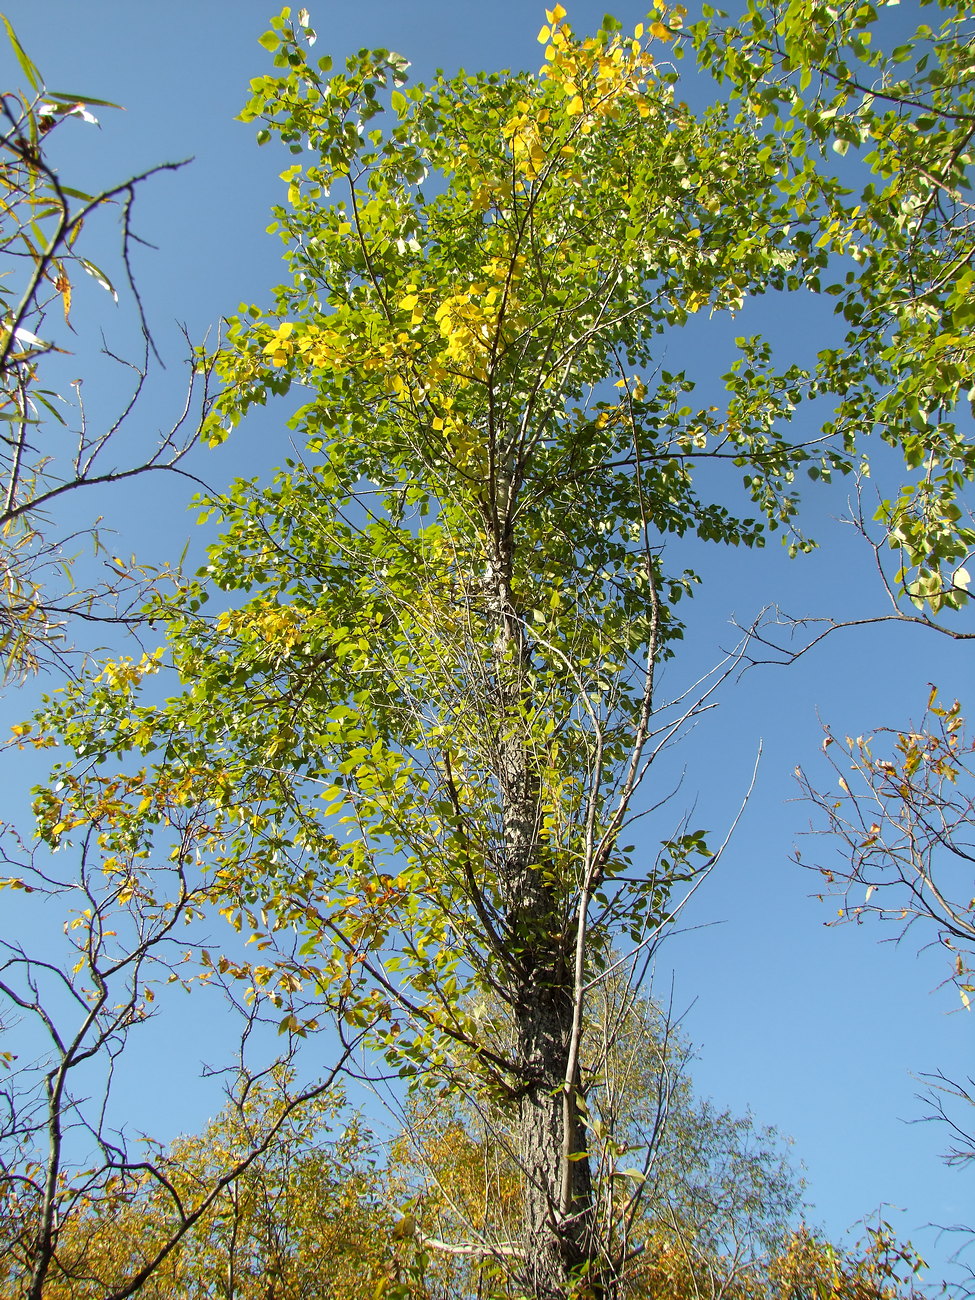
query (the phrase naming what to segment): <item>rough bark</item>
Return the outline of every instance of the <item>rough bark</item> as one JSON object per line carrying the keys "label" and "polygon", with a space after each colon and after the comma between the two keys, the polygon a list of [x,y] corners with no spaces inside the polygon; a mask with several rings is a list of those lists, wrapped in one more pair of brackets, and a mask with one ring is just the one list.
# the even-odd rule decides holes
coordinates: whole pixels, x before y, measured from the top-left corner
{"label": "rough bark", "polygon": [[484,583],[494,631],[497,772],[501,795],[504,841],[500,882],[507,930],[513,946],[509,991],[515,1019],[516,1059],[521,1079],[518,1122],[518,1157],[523,1183],[523,1209],[521,1282],[534,1300],[603,1296],[596,1245],[591,1172],[584,1123],[579,1111],[579,1073],[566,1087],[574,1009],[571,912],[546,866],[538,839],[540,787],[535,755],[519,724],[529,706],[530,642],[511,586],[511,557],[501,547]]}
{"label": "rough bark", "polygon": [[[571,1295],[601,1296],[593,1219],[593,1203],[590,1164],[586,1155],[585,1129],[575,1105],[575,1093],[567,1098],[564,1085],[569,1036],[572,1024],[572,998],[566,986],[546,987],[544,975],[524,989],[524,1002],[518,1014],[518,1055],[534,1080],[521,1098],[519,1121],[519,1156],[524,1182],[524,1214],[523,1235],[525,1280],[532,1295],[540,1300]],[[567,1172],[569,1195],[564,1205],[561,1189]]]}

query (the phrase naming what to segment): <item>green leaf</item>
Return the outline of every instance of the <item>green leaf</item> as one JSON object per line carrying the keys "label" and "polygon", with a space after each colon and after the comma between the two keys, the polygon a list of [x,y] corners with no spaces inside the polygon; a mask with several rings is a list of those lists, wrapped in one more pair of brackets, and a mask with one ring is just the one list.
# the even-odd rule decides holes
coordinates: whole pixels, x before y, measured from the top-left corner
{"label": "green leaf", "polygon": [[57,92],[45,90],[45,97],[55,103],[60,103],[70,107],[80,103],[86,105],[93,105],[99,107],[107,107],[124,111],[123,107],[117,103],[82,94],[73,94],[69,92]]}
{"label": "green leaf", "polygon": [[5,27],[8,39],[23,73],[31,87],[34,91],[40,93],[42,86],[42,76],[23,48],[11,24],[5,15],[0,12],[0,17]]}
{"label": "green leaf", "polygon": [[101,287],[111,294],[114,300],[118,303],[118,294],[113,285],[107,276],[101,269],[88,259],[83,258],[79,258],[78,262],[88,274],[92,276]]}

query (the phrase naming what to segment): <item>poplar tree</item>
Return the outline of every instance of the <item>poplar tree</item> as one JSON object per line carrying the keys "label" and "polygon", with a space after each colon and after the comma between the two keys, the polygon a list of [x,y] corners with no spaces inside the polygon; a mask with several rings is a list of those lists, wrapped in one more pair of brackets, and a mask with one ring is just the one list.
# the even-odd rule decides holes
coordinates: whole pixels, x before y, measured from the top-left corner
{"label": "poplar tree", "polygon": [[766,291],[817,291],[833,250],[822,234],[840,186],[775,126],[722,104],[696,114],[679,101],[669,60],[686,15],[679,5],[625,35],[611,19],[591,38],[575,36],[560,5],[547,13],[540,74],[461,74],[410,87],[400,55],[362,50],[339,72],[316,51],[307,13],[283,11],[262,39],[275,70],[254,80],[244,118],[291,150],[286,202],[273,214],[289,271],[269,312],[253,305],[232,320],[215,364],[225,386],[207,426],[212,442],[223,439],[253,406],[290,394],[295,452],[267,484],[245,479],[204,506],[221,530],[200,585],[183,600],[156,606],[181,691],[164,705],[141,691],[157,657],[66,690],[42,720],[42,736],[72,745],[79,762],[40,805],[42,834],[55,844],[92,818],[101,767],[131,749],[152,774],[181,773],[186,800],[214,812],[205,849],[231,922],[258,944],[259,958],[222,961],[280,1008],[284,1031],[309,1034],[319,1023],[288,1000],[312,989],[344,1028],[365,1029],[391,1066],[418,1085],[505,1109],[521,1217],[509,1240],[478,1237],[450,1249],[503,1264],[515,1293],[539,1297],[620,1295],[628,1274],[624,1198],[596,1195],[597,1177],[640,1183],[621,1138],[592,1121],[605,1063],[582,1052],[591,998],[627,954],[649,954],[719,850],[685,818],[654,853],[632,847],[629,826],[663,797],[653,767],[666,742],[707,704],[700,694],[668,700],[657,671],[682,638],[680,606],[698,580],[680,561],[681,537],[749,549],[779,528],[794,553],[810,546],[797,525],[796,473],[847,469],[857,444],[848,427],[804,435],[791,417],[798,402],[831,382],[776,363],[769,343],[742,337],[719,402],[696,400],[694,376],[661,360],[699,312],[721,320]]}

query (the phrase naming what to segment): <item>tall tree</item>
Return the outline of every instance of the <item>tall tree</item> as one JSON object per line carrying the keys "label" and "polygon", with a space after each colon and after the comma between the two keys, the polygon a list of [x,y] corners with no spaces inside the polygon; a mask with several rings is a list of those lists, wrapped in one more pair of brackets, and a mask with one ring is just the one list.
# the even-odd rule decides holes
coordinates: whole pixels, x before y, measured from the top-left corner
{"label": "tall tree", "polygon": [[[683,536],[749,548],[780,527],[794,552],[810,545],[798,527],[795,474],[847,468],[858,449],[855,412],[805,440],[789,421],[797,401],[847,382],[839,360],[811,378],[756,339],[743,339],[720,406],[693,402],[694,376],[662,368],[657,350],[704,307],[719,319],[767,290],[817,291],[833,257],[857,250],[827,236],[843,188],[789,132],[721,104],[696,117],[674,95],[674,74],[655,61],[682,33],[680,6],[627,36],[609,19],[593,38],[576,38],[560,5],[547,13],[542,73],[444,77],[409,89],[402,57],[362,51],[340,72],[313,54],[308,14],[284,11],[261,40],[277,70],[255,80],[245,115],[300,158],[284,172],[288,203],[274,213],[290,272],[269,315],[256,306],[234,321],[216,364],[226,385],[207,432],[215,440],[271,395],[300,394],[290,426],[303,445],[266,486],[244,481],[203,505],[223,526],[200,587],[178,606],[156,606],[183,689],[164,706],[107,680],[66,690],[42,726],[84,755],[76,783],[58,797],[58,826],[89,818],[91,783],[127,749],[150,766],[149,780],[185,779],[220,810],[219,877],[227,915],[265,950],[249,972],[259,996],[303,983],[347,1026],[364,1027],[397,1070],[442,1093],[462,1092],[507,1114],[520,1209],[509,1240],[465,1244],[505,1263],[514,1289],[534,1297],[618,1295],[629,1283],[622,1204],[596,1186],[617,1171],[612,1137],[591,1121],[612,1086],[604,1071],[584,1069],[583,1041],[594,998],[627,951],[650,952],[716,852],[692,823],[679,820],[652,861],[628,844],[627,827],[662,798],[649,776],[666,741],[706,706],[706,692],[667,698],[656,671],[681,639],[679,605],[698,581],[667,548]],[[964,588],[945,543],[936,591],[914,587],[917,600],[959,601]],[[907,449],[910,418],[891,408],[887,433]],[[868,363],[856,381],[882,383]],[[288,1008],[285,1029],[307,1027]]]}
{"label": "tall tree", "polygon": [[[513,1114],[523,1216],[504,1252],[521,1287],[536,1297],[614,1293],[627,1267],[599,1213],[587,1095],[603,1085],[580,1070],[587,1004],[619,942],[650,947],[679,904],[678,890],[715,860],[701,830],[682,822],[649,867],[625,841],[656,755],[703,700],[660,698],[655,673],[682,633],[675,607],[697,579],[662,557],[668,536],[754,547],[769,527],[795,528],[795,467],[837,459],[792,440],[788,424],[797,372],[769,379],[769,349],[744,339],[725,409],[689,405],[692,379],[659,369],[653,340],[703,309],[732,313],[748,295],[802,281],[825,255],[794,252],[767,178],[789,162],[718,107],[698,120],[676,98],[650,47],[680,27],[682,10],[625,38],[611,21],[592,38],[576,39],[558,6],[540,35],[546,60],[541,75],[464,75],[405,90],[405,61],[384,51],[358,54],[341,74],[310,58],[307,19],[281,16],[262,40],[281,72],[258,79],[245,114],[304,157],[286,172],[289,205],[276,213],[292,274],[269,318],[257,308],[235,322],[217,364],[226,383],[210,436],[271,395],[296,387],[307,395],[292,423],[306,447],[265,489],[247,482],[208,504],[225,527],[208,565],[208,587],[168,620],[174,664],[189,689],[165,708],[123,700],[108,686],[68,692],[45,723],[98,760],[135,743],[165,765],[220,784],[239,831],[228,839],[221,874],[232,919],[270,944],[273,930],[300,929],[304,947],[286,975],[317,984],[343,1021],[367,1025],[400,1072],[495,1098]],[[208,621],[198,611],[211,589],[251,593]],[[499,1017],[474,1011],[485,994],[505,1008]],[[387,105],[395,121],[385,133],[374,124]]]}

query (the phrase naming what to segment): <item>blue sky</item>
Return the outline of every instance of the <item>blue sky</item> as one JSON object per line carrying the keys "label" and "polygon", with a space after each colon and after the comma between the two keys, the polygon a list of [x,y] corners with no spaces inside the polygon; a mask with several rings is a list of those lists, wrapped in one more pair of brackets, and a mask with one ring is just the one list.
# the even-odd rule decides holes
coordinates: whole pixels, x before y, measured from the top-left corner
{"label": "blue sky", "polygon": [[[917,1074],[938,1070],[961,1077],[972,1072],[972,1022],[950,988],[937,988],[947,970],[936,951],[916,955],[914,942],[878,945],[876,927],[825,927],[835,910],[811,897],[817,880],[789,862],[793,847],[809,819],[791,775],[800,762],[816,775],[822,720],[851,735],[920,717],[931,681],[952,699],[971,683],[970,648],[909,628],[884,627],[840,633],[790,668],[754,668],[724,691],[721,704],[680,747],[685,791],[697,800],[696,824],[722,828],[745,791],[760,738],[765,747],[756,792],[726,857],[696,899],[684,932],[662,954],[657,987],[687,1011],[684,1028],[699,1047],[697,1089],[794,1137],[818,1218],[837,1233],[884,1205],[894,1225],[937,1261],[949,1247],[922,1227],[969,1218],[971,1173],[943,1168],[937,1156],[948,1135],[924,1123]],[[250,79],[264,70],[269,58],[256,42],[270,14],[263,0],[171,0],[163,5],[104,0],[50,0],[44,5],[11,2],[5,10],[50,87],[118,102],[125,112],[101,111],[101,128],[66,126],[59,155],[66,180],[90,190],[162,162],[193,158],[184,169],[153,180],[138,199],[137,229],[156,249],[139,251],[136,273],[161,347],[170,359],[178,358],[178,321],[197,339],[245,300],[263,303],[281,275],[280,244],[264,233],[286,159],[254,144],[252,128],[235,122]],[[763,606],[777,602],[790,613],[856,616],[882,609],[869,554],[836,519],[845,509],[850,484],[807,493],[822,551],[791,562],[773,540],[763,554],[716,553],[707,557],[706,586],[690,611],[685,655],[667,669],[675,689],[705,670],[736,640],[731,618],[749,623]],[[361,0],[354,5],[318,1],[310,6],[321,50],[338,57],[365,44],[405,53],[421,81],[435,68],[537,67],[544,5],[515,0]],[[150,559],[177,558],[193,528],[182,489],[173,485],[108,497],[98,505],[118,530],[121,549]],[[218,453],[201,453],[194,467],[212,483],[261,472],[287,454],[286,411],[262,411]],[[76,314],[85,334],[67,341],[93,402],[115,400],[117,378],[90,358],[101,330],[122,348],[132,322],[92,285],[80,294]],[[748,328],[765,329],[801,358],[815,348],[821,308],[804,318],[770,299],[753,308]],[[702,322],[692,339],[699,365],[725,369],[728,333]],[[577,32],[597,27],[605,5],[579,2],[567,7]],[[158,1113],[163,1123],[194,1125],[201,1117],[165,1105]],[[616,3],[616,15],[630,27],[646,15],[641,3]],[[161,409],[176,399],[178,367],[156,389]],[[110,262],[114,232],[107,226],[92,233]],[[24,773],[5,778],[7,816]],[[27,696],[4,701],[12,722],[24,715]],[[20,81],[6,50],[0,56],[6,85]],[[705,563],[688,542],[686,564]]]}

